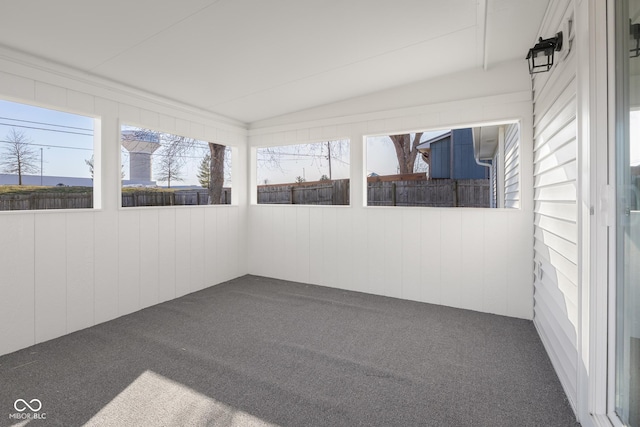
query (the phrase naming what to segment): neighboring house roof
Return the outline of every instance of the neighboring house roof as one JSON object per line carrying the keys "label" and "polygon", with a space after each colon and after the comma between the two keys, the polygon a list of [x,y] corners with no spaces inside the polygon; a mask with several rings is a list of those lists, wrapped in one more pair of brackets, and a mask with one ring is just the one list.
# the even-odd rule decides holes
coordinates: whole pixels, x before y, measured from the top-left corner
{"label": "neighboring house roof", "polygon": [[452,131],[443,134],[425,141],[421,143],[416,147],[418,151],[422,153],[429,149],[431,144],[445,139],[451,136],[452,135]]}

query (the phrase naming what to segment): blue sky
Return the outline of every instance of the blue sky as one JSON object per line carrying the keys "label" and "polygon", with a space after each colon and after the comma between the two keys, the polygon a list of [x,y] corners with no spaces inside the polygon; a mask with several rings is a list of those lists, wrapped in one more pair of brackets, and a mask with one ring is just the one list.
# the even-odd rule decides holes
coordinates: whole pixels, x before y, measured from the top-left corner
{"label": "blue sky", "polygon": [[[17,131],[22,131],[30,139],[38,158],[42,148],[42,157],[43,175],[50,176],[90,177],[90,171],[84,160],[90,158],[93,152],[93,118],[6,101],[0,100],[0,156],[5,150],[7,135],[12,127]],[[35,165],[40,169],[40,164]]]}

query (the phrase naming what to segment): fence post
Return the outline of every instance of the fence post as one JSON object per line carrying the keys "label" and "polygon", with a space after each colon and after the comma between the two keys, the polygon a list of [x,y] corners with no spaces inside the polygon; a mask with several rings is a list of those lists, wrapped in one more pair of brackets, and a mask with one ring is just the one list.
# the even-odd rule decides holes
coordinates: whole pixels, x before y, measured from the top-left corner
{"label": "fence post", "polygon": [[294,204],[294,186],[291,186],[290,189],[290,198],[291,200],[290,204]]}
{"label": "fence post", "polygon": [[392,182],[392,206],[396,206],[397,204],[397,199],[396,201],[397,196],[396,193],[397,187],[395,182]]}
{"label": "fence post", "polygon": [[456,207],[458,206],[458,182],[457,180],[453,180],[453,206]]}

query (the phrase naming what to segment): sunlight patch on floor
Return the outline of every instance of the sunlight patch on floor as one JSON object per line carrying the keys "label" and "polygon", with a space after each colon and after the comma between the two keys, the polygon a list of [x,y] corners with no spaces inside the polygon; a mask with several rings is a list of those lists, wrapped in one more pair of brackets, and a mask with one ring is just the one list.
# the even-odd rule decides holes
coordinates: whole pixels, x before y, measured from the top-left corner
{"label": "sunlight patch on floor", "polygon": [[91,426],[155,425],[174,426],[200,425],[232,426],[275,426],[256,417],[197,392],[186,386],[150,371],[145,371],[125,389],[84,425]]}

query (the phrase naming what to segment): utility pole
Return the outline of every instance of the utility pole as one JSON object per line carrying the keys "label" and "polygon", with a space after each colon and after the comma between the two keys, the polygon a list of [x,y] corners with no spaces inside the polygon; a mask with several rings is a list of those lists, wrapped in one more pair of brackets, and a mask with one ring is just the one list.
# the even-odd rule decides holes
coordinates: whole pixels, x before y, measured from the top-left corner
{"label": "utility pole", "polygon": [[331,142],[329,141],[327,141],[328,155],[329,174],[329,179],[332,180],[332,174],[331,155]]}
{"label": "utility pole", "polygon": [[41,162],[40,175],[40,186],[43,186],[43,149],[44,148],[40,147],[40,158]]}

